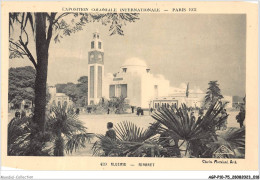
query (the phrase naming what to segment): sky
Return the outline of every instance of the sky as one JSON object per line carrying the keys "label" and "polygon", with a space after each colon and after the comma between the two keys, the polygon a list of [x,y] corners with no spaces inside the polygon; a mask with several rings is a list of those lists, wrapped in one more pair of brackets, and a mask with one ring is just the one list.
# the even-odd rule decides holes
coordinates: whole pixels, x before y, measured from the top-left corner
{"label": "sky", "polygon": [[[199,88],[205,92],[208,87],[208,82],[212,80],[218,80],[222,94],[243,96],[245,95],[246,63],[246,16],[238,14],[231,15],[213,14],[209,15],[205,14],[196,15],[192,14],[140,14],[140,20],[133,23],[127,23],[123,28],[124,36],[116,35],[110,36],[109,26],[105,26],[100,23],[90,23],[85,26],[82,31],[63,38],[60,43],[51,42],[49,53],[48,80],[48,85],[53,85],[57,83],[77,82],[80,76],[87,75],[88,55],[92,38],[92,33],[98,29],[104,46],[105,74],[117,72],[126,59],[133,57],[137,57],[144,60],[153,74],[162,74],[165,78],[169,80],[172,87],[178,87],[184,83],[189,83],[191,88]],[[11,59],[9,66],[14,67],[32,65],[28,58],[22,59]]]}

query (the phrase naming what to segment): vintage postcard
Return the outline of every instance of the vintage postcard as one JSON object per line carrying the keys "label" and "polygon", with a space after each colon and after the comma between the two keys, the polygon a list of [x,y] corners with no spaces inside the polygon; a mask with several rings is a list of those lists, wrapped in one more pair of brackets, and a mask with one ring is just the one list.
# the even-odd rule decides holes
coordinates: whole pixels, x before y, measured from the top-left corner
{"label": "vintage postcard", "polygon": [[1,86],[2,90],[1,129],[1,158],[3,166],[28,170],[258,170],[258,14],[257,4],[246,2],[2,2],[2,39]]}

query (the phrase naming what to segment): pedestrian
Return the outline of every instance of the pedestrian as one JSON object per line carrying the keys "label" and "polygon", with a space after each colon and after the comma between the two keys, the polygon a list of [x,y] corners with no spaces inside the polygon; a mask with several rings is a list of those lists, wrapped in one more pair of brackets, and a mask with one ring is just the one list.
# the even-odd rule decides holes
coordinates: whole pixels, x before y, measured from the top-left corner
{"label": "pedestrian", "polygon": [[[106,132],[105,137],[107,137],[113,140],[116,140],[116,133],[114,129],[113,128],[113,123],[112,122],[108,122],[107,124],[107,128],[108,130]],[[109,149],[103,149],[105,153],[105,156],[108,156],[110,151],[112,150]]]}
{"label": "pedestrian", "polygon": [[237,122],[240,124],[240,128],[242,128],[244,126],[245,114],[245,110],[244,110],[241,108],[239,113],[236,117]]}
{"label": "pedestrian", "polygon": [[116,139],[116,133],[114,129],[113,128],[113,123],[112,122],[108,122],[107,125],[107,129],[109,130],[106,131],[106,135],[105,136],[110,138],[114,140]]}
{"label": "pedestrian", "polygon": [[140,109],[141,114],[143,117],[144,113],[143,109]]}
{"label": "pedestrian", "polygon": [[132,112],[133,114],[134,112],[134,106],[131,106]]}
{"label": "pedestrian", "polygon": [[139,117],[140,113],[140,107],[138,107],[137,110],[137,114]]}
{"label": "pedestrian", "polygon": [[110,111],[110,110],[108,107],[107,112],[108,115]]}

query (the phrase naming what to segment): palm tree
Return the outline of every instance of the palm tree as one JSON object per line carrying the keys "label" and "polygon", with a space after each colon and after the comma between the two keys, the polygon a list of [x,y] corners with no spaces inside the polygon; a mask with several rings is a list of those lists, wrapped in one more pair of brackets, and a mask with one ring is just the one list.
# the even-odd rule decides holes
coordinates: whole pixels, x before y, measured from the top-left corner
{"label": "palm tree", "polygon": [[80,148],[84,148],[86,143],[86,142],[90,142],[91,138],[93,137],[93,133],[87,133],[87,129],[79,119],[77,114],[73,112],[71,108],[64,105],[63,106],[59,105],[60,106],[55,106],[51,108],[53,113],[54,114],[50,115],[46,124],[46,130],[51,133],[51,138],[53,145],[53,155],[56,156],[64,156],[64,151],[65,149],[67,153],[72,153],[74,149],[75,151]]}
{"label": "palm tree", "polygon": [[31,117],[16,118],[15,116],[8,124],[8,155],[11,156],[49,156],[50,150],[50,149],[46,147],[46,142],[50,141],[50,135],[46,132],[37,131],[35,130],[37,126]]}
{"label": "palm tree", "polygon": [[46,130],[44,133],[40,131],[36,132],[36,128],[37,124],[33,121],[31,117],[18,118],[14,118],[9,122],[8,127],[8,155],[15,156],[48,156],[52,155],[57,156],[64,156],[64,149],[68,153],[78,150],[80,148],[84,148],[86,143],[90,141],[93,136],[91,133],[87,133],[87,129],[79,119],[78,121],[78,116],[71,109],[64,106],[53,106],[52,109],[53,115],[49,115],[49,117],[46,122]]}
{"label": "palm tree", "polygon": [[98,137],[98,141],[95,142],[93,146],[93,155],[103,156],[104,152],[108,152],[108,156],[123,156],[123,157],[127,156],[131,157],[150,156],[160,156],[160,147],[158,143],[158,137],[156,137],[157,131],[160,125],[158,122],[152,124],[148,129],[144,130],[141,128],[136,126],[134,123],[125,121],[118,123],[115,127],[115,129],[117,136],[116,140],[111,139],[103,135],[95,135]]}
{"label": "palm tree", "polygon": [[209,87],[206,93],[205,100],[205,104],[212,103],[213,103],[218,100],[223,98],[222,94],[221,93],[221,89],[220,91],[219,84],[218,85],[217,81],[211,81],[207,84],[209,84]]}
{"label": "palm tree", "polygon": [[109,100],[108,104],[109,108],[115,109],[117,111],[114,113],[120,114],[125,112],[129,105],[128,105],[126,101],[126,97],[121,96],[119,97],[114,97]]}
{"label": "palm tree", "polygon": [[[215,146],[212,148],[214,143],[218,145],[223,144],[223,139],[231,145],[230,147],[234,152],[236,148],[242,148],[243,150],[244,144],[243,140],[244,138],[243,131],[234,130],[230,133],[219,135],[215,128],[224,122],[228,115],[219,117],[218,116],[223,109],[225,105],[219,102],[216,102],[210,106],[205,115],[202,119],[195,121],[189,117],[187,107],[183,104],[181,108],[177,109],[177,108],[170,110],[166,108],[155,112],[152,116],[154,119],[161,123],[162,126],[159,127],[159,132],[162,134],[167,134],[169,139],[175,141],[180,149],[184,147],[185,151],[184,157],[193,157],[191,156],[200,157],[212,157],[213,150],[215,150],[220,146]],[[233,142],[240,142],[235,145],[237,146],[232,146]],[[183,141],[179,146],[178,141]],[[225,145],[228,143],[224,143]]]}

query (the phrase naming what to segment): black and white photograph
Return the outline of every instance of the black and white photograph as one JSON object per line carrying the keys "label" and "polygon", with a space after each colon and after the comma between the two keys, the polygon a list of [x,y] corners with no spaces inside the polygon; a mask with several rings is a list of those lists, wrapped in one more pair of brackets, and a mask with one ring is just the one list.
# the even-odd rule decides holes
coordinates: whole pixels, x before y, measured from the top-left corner
{"label": "black and white photograph", "polygon": [[110,157],[198,158],[245,159],[245,128],[247,124],[246,111],[246,29],[247,19],[246,14],[175,14],[169,13],[159,14],[149,13],[157,10],[140,8],[139,12],[146,11],[147,13],[111,13],[93,12],[89,13],[77,12],[9,12],[9,55],[8,86],[8,139],[7,150],[8,156],[77,156]]}

